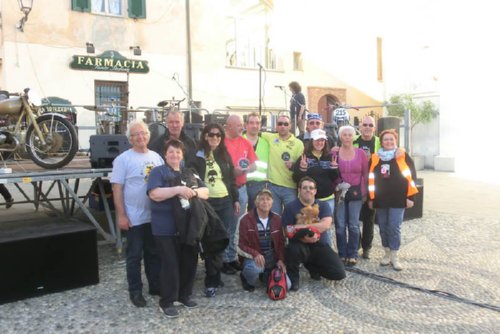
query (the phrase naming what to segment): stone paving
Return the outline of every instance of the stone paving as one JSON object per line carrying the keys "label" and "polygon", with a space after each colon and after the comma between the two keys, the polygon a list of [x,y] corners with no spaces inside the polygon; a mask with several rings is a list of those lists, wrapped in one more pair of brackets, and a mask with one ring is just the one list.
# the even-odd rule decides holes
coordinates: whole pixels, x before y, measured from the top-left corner
{"label": "stone paving", "polygon": [[180,317],[176,319],[165,318],[158,307],[158,297],[146,296],[148,307],[137,309],[129,302],[126,286],[124,261],[111,244],[99,245],[100,284],[0,305],[0,333],[243,333],[500,333],[500,217],[478,217],[424,209],[424,218],[403,222],[401,256],[405,270],[398,272],[378,264],[383,252],[376,229],[372,259],[360,260],[354,271],[349,271],[346,279],[338,283],[310,280],[306,271],[302,272],[300,291],[289,293],[285,300],[274,302],[267,297],[262,288],[250,293],[242,290],[238,276],[222,275],[226,287],[219,289],[216,298],[206,299],[202,293],[204,272],[201,260],[195,286],[194,298],[201,305],[196,309],[186,309],[179,305]]}

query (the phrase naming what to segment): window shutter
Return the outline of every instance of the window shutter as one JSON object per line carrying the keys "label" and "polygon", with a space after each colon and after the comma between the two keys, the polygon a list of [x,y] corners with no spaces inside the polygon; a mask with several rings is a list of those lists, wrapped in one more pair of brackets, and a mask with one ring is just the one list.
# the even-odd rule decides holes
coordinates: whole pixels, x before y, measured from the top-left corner
{"label": "window shutter", "polygon": [[73,11],[90,12],[90,0],[71,0],[71,8]]}
{"label": "window shutter", "polygon": [[147,0],[128,0],[128,13],[129,17],[134,18],[145,18],[146,16],[146,10],[145,1]]}

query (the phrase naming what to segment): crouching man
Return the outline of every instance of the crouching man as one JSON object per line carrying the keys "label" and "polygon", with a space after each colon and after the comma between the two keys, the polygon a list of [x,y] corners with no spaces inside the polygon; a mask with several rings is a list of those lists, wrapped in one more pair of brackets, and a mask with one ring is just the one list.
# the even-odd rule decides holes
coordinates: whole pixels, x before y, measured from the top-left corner
{"label": "crouching man", "polygon": [[[289,242],[285,251],[285,261],[287,268],[288,275],[291,280],[291,291],[297,291],[299,288],[299,267],[302,262],[308,270],[312,279],[319,280],[323,277],[330,280],[342,280],[346,276],[344,267],[339,257],[328,244],[326,231],[329,229],[332,223],[332,213],[330,208],[326,202],[315,200],[316,190],[316,182],[311,178],[306,176],[299,181],[298,188],[298,198],[285,206],[282,221],[283,226],[287,232]],[[305,217],[308,213],[316,211],[316,217]]]}
{"label": "crouching man", "polygon": [[[243,288],[248,291],[254,291],[256,285],[260,277],[263,282],[267,282],[267,276],[276,265],[286,274],[286,268],[284,262],[284,237],[282,229],[281,219],[278,214],[271,212],[273,201],[272,194],[268,189],[264,188],[257,193],[255,201],[255,208],[247,213],[240,219],[236,235],[237,252],[243,259],[243,266],[240,276]],[[287,276],[287,285],[290,289],[290,282]]]}

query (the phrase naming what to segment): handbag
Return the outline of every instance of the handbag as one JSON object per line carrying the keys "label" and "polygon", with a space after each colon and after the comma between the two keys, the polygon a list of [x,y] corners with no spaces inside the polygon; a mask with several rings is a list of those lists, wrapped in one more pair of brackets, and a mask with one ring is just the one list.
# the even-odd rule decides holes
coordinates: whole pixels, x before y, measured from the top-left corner
{"label": "handbag", "polygon": [[361,185],[351,185],[347,191],[346,195],[345,196],[345,201],[351,202],[349,201],[355,201],[362,200],[362,198]]}

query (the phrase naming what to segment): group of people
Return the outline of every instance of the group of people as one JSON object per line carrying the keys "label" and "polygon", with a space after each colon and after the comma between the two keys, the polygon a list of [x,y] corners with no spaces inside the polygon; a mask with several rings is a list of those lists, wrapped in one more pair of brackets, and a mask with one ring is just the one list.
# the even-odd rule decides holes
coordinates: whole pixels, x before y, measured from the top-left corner
{"label": "group of people", "polygon": [[[154,147],[148,147],[150,134],[147,125],[140,121],[131,122],[126,133],[132,147],[114,160],[111,180],[118,224],[120,228],[127,231],[126,266],[129,295],[132,303],[138,307],[146,306],[141,278],[141,261],[143,257],[150,295],[160,295],[160,307],[167,317],[178,317],[175,301],[187,307],[197,307],[191,297],[199,255],[205,262],[205,297],[214,297],[224,284],[221,273],[228,275],[239,273],[243,289],[253,291],[260,282],[265,282],[272,268],[279,267],[287,276],[287,286],[290,291],[298,291],[300,284],[299,268],[303,264],[312,279],[342,280],[346,277],[344,265],[355,265],[358,258],[358,248],[361,240],[364,257],[368,258],[373,236],[373,223],[375,212],[380,229],[382,244],[386,253],[380,264],[402,269],[397,255],[400,245],[400,228],[405,208],[411,207],[416,188],[414,182],[416,178],[412,160],[403,150],[397,148],[398,136],[394,130],[383,131],[378,138],[374,136],[374,119],[366,116],[361,125],[361,135],[357,137],[354,127],[344,126],[339,129],[340,145],[324,132],[321,115],[310,113],[305,121],[304,135],[300,139],[293,135],[291,118],[283,113],[276,118],[276,132],[261,132],[261,119],[258,113],[248,114],[244,122],[239,115],[230,115],[224,127],[218,124],[209,124],[203,127],[198,144],[183,132],[184,116],[180,111],[171,111],[166,117],[167,131]],[[332,233],[332,225],[335,226],[336,253]],[[363,220],[363,237],[360,232],[359,220]]]}

